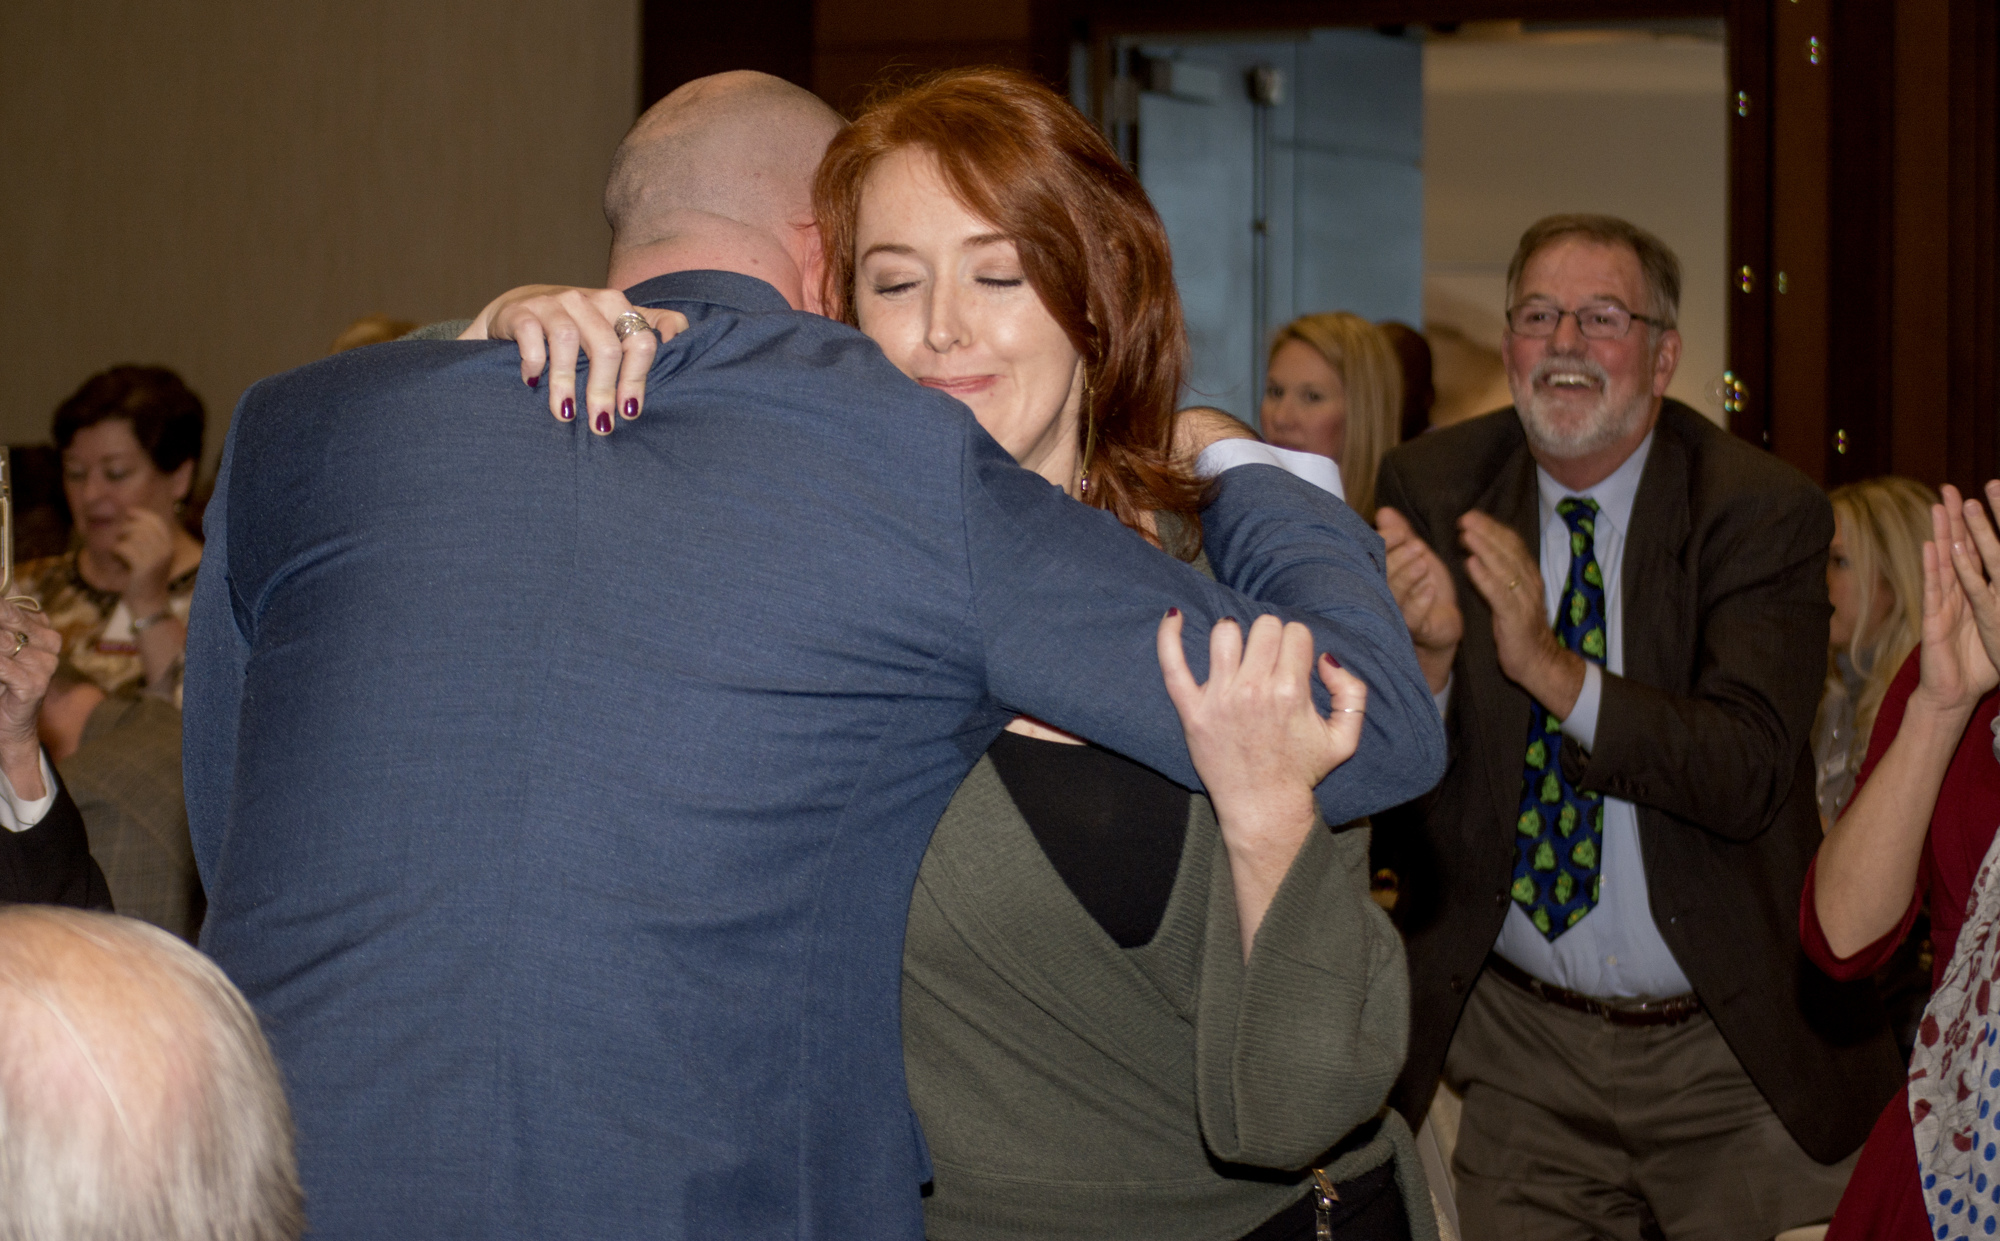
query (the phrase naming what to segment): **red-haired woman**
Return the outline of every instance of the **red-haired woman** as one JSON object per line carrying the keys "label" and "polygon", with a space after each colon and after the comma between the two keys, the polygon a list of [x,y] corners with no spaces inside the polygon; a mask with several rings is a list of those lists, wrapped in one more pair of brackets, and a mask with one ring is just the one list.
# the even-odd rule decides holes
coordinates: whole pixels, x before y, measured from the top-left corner
{"label": "red-haired woman", "polygon": [[[1285,746],[1250,724],[1196,762],[1215,804],[1123,758],[1022,717],[1010,725],[963,784],[937,828],[912,901],[904,967],[904,1030],[909,1089],[936,1167],[925,1223],[936,1240],[1017,1236],[1209,1240],[1311,1237],[1322,1218],[1335,1238],[1434,1236],[1431,1206],[1406,1126],[1383,1106],[1404,1054],[1408,998],[1399,940],[1368,895],[1366,831],[1311,827],[1273,847],[1259,811],[1259,767]],[[868,109],[829,148],[815,185],[816,216],[827,247],[825,306],[869,335],[916,382],[956,395],[1024,466],[1171,552],[1199,562],[1199,485],[1173,451],[1174,410],[1187,350],[1164,229],[1139,185],[1092,126],[1060,97],[1022,73],[983,69],[943,74]],[[490,306],[475,329],[521,337],[566,314],[620,313],[622,297],[544,295]]]}

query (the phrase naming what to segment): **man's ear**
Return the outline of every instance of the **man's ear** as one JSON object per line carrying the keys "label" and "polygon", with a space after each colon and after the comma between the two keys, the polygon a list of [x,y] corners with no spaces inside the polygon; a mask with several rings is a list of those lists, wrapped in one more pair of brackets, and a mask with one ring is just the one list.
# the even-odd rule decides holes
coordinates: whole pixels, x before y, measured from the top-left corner
{"label": "man's ear", "polygon": [[801,276],[802,285],[800,309],[824,316],[830,313],[824,298],[824,278],[826,270],[826,259],[822,237],[816,221],[809,219],[792,227],[793,257]]}
{"label": "man's ear", "polygon": [[1651,388],[1654,397],[1663,397],[1677,369],[1683,346],[1682,338],[1676,329],[1663,330],[1655,347],[1654,369]]}

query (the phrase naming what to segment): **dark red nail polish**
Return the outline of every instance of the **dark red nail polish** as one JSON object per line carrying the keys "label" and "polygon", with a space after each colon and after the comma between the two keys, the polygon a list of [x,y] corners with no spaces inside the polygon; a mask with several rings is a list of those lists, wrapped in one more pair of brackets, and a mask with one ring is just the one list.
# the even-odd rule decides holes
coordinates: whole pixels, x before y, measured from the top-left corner
{"label": "dark red nail polish", "polygon": [[1167,618],[1177,617],[1180,613],[1179,607],[1169,607],[1165,614]]}
{"label": "dark red nail polish", "polygon": [[624,402],[623,413],[627,419],[635,418],[638,414],[638,403],[636,398],[629,398]]}
{"label": "dark red nail polish", "polygon": [[1333,657],[1330,653],[1325,653],[1322,657],[1335,668],[1339,670],[1342,666],[1337,658]]}
{"label": "dark red nail polish", "polygon": [[608,434],[612,429],[611,414],[607,411],[600,411],[596,416],[594,426],[596,431],[601,434]]}
{"label": "dark red nail polish", "polygon": [[574,419],[574,406],[573,399],[569,398],[565,398],[561,403],[559,416],[566,421]]}
{"label": "dark red nail polish", "polygon": [[539,375],[528,377],[526,383],[531,389],[538,388],[539,384]]}

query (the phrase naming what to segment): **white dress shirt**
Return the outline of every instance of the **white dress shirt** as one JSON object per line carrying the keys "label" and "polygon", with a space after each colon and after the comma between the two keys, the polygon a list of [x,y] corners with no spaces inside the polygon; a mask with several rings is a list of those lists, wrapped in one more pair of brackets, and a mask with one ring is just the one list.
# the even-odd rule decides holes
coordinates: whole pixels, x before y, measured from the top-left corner
{"label": "white dress shirt", "polygon": [[1239,437],[1217,440],[1198,456],[1195,473],[1203,479],[1213,478],[1225,470],[1241,465],[1263,464],[1276,466],[1345,500],[1344,487],[1335,462],[1321,455],[1276,447],[1257,440]]}
{"label": "white dress shirt", "polygon": [[[1536,978],[1579,993],[1606,998],[1666,997],[1693,990],[1653,921],[1634,804],[1605,796],[1600,900],[1590,913],[1552,942],[1542,935],[1519,905],[1512,902],[1494,951]],[[1571,559],[1569,529],[1554,511],[1559,500],[1573,495],[1598,501],[1593,550],[1604,584],[1607,651],[1604,668],[1587,661],[1583,687],[1561,730],[1587,751],[1593,747],[1605,672],[1623,674],[1623,620],[1622,557],[1639,483],[1652,441],[1650,433],[1630,458],[1597,486],[1572,493],[1537,467],[1541,567],[1547,613],[1551,618],[1568,583]],[[1525,762],[1526,733],[1520,740]]]}

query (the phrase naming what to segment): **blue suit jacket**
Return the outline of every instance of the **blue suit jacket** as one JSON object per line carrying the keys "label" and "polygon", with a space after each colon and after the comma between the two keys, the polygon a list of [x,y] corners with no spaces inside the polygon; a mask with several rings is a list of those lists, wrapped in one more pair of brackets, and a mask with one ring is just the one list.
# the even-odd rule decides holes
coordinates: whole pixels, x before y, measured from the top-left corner
{"label": "blue suit jacket", "polygon": [[[911,384],[853,329],[790,309],[769,285],[729,273],[686,272],[645,283],[633,300],[683,309],[692,327],[659,352],[644,417],[607,438],[549,419],[506,345],[410,342],[344,353],[256,385],[238,406],[215,499],[189,642],[185,740],[190,819],[210,905],[203,943],[257,1007],[287,1077],[316,1237],[919,1238],[926,1158],[904,1095],[898,1023],[900,947],[913,879],[931,829],[957,783],[1016,710],[1083,733],[1192,785],[1195,779],[1153,652],[1162,610],[1182,606],[1199,671],[1213,619],[1270,611],[1190,570],[1016,465],[956,402]],[[1208,553],[1222,579],[1299,612],[1373,691],[1362,749],[1320,791],[1329,821],[1342,821],[1415,796],[1442,772],[1442,730],[1384,580],[1375,537],[1338,502],[1266,466],[1232,471],[1211,509]]]}

